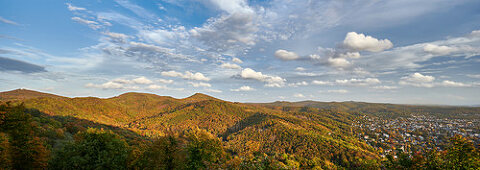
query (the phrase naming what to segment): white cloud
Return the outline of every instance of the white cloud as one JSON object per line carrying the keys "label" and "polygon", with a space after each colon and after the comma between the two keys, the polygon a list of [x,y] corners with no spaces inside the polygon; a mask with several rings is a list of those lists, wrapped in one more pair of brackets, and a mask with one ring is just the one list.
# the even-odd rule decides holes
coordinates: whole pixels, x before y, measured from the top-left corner
{"label": "white cloud", "polygon": [[185,89],[183,88],[171,88],[164,85],[159,85],[153,84],[148,86],[147,85],[146,89],[151,90],[169,90],[182,91]]}
{"label": "white cloud", "polygon": [[196,82],[187,82],[194,87],[211,87],[211,84],[202,82],[194,83]]}
{"label": "white cloud", "polygon": [[155,81],[165,84],[170,84],[174,82],[173,80],[162,79],[158,79]]}
{"label": "white cloud", "polygon": [[106,35],[114,42],[126,43],[126,42],[129,37],[130,36],[121,33],[109,32],[105,32],[102,34]]}
{"label": "white cloud", "polygon": [[347,90],[343,89],[339,89],[337,90],[329,90],[326,92],[331,93],[335,93],[344,94],[350,92]]}
{"label": "white cloud", "polygon": [[383,85],[385,86],[377,86],[373,87],[373,89],[384,90],[391,90],[398,89],[398,87],[396,86],[389,86]]}
{"label": "white cloud", "polygon": [[193,73],[188,71],[187,70],[183,76],[184,79],[195,80],[204,81],[208,81],[211,79],[206,77],[201,73],[197,72],[198,73]]}
{"label": "white cloud", "polygon": [[333,83],[328,81],[313,80],[312,83],[312,84],[317,85],[333,85]]}
{"label": "white cloud", "polygon": [[304,95],[300,93],[297,93],[293,95],[294,97],[299,98],[305,98],[305,96]]}
{"label": "white cloud", "polygon": [[90,88],[94,88],[111,89],[123,89],[126,87],[122,84],[110,81],[102,84],[97,84],[89,83],[84,86]]}
{"label": "white cloud", "polygon": [[165,71],[161,72],[162,77],[163,76],[174,77],[180,77],[185,79],[194,80],[204,81],[208,81],[211,79],[206,77],[201,73],[197,72],[198,73],[194,73],[187,71],[183,74],[179,72],[173,71],[173,70],[171,71]]}
{"label": "white cloud", "polygon": [[459,82],[452,81],[448,80],[444,80],[440,85],[446,87],[471,87],[471,85],[469,84],[467,84]]}
{"label": "white cloud", "polygon": [[431,53],[437,55],[447,55],[457,50],[458,49],[454,47],[444,46],[440,46],[433,44],[426,44],[423,49],[426,52]]}
{"label": "white cloud", "polygon": [[150,85],[146,88],[148,89],[153,90],[166,89],[164,90],[168,89],[168,87],[163,85],[159,85],[153,84],[151,85]]}
{"label": "white cloud", "polygon": [[419,68],[429,64],[428,61],[435,57],[444,56],[443,53],[448,53],[448,57],[462,57],[467,58],[480,55],[480,48],[478,48],[480,43],[480,36],[474,36],[470,34],[469,35],[457,37],[452,37],[445,40],[431,41],[433,42],[415,44],[401,47],[397,47],[391,50],[377,53],[363,55],[361,60],[356,60],[355,64],[360,65],[370,65],[365,69],[372,70],[383,70],[406,69]]}
{"label": "white cloud", "polygon": [[421,73],[414,73],[410,75],[402,78],[402,80],[404,80],[412,82],[426,83],[431,82],[435,80],[435,77],[426,75],[422,75]]}
{"label": "white cloud", "polygon": [[371,85],[380,84],[381,82],[379,79],[375,78],[357,79],[353,78],[355,79],[352,79],[336,80],[335,83],[341,85],[358,86],[367,86]]}
{"label": "white cloud", "polygon": [[171,71],[165,71],[161,72],[162,77],[163,76],[174,77],[179,77],[183,76],[183,74],[179,72],[173,71],[173,70]]}
{"label": "white cloud", "polygon": [[2,22],[8,24],[15,25],[19,25],[19,24],[15,22],[4,18],[0,16],[0,22]]}
{"label": "white cloud", "polygon": [[151,84],[154,82],[152,81],[147,78],[143,76],[133,79],[129,80],[129,79],[118,78],[111,81],[111,82],[115,83],[124,84]]}
{"label": "white cloud", "polygon": [[222,68],[231,69],[241,69],[241,66],[240,66],[236,64],[227,63],[223,63],[221,66]]}
{"label": "white cloud", "polygon": [[167,30],[167,29],[144,30],[140,30],[140,36],[149,41],[149,42],[153,42],[159,45],[166,46],[174,46],[178,44],[180,40],[184,40],[187,36],[189,34],[185,31],[185,27],[181,26],[179,26],[172,28]]}
{"label": "white cloud", "polygon": [[306,69],[302,67],[299,67],[295,68],[295,71],[305,71]]}
{"label": "white cloud", "polygon": [[402,77],[399,83],[401,85],[409,85],[419,87],[432,87],[434,86],[433,82],[435,79],[435,77],[426,75],[422,75],[421,73],[414,73],[408,76]]}
{"label": "white cloud", "polygon": [[95,30],[99,29],[100,27],[101,29],[101,25],[98,22],[85,19],[78,17],[72,17],[71,19],[79,23],[84,24]]}
{"label": "white cloud", "polygon": [[360,53],[358,52],[348,52],[344,53],[341,53],[337,55],[341,58],[351,58],[356,59],[361,57]]}
{"label": "white cloud", "polygon": [[246,68],[242,70],[240,74],[240,77],[246,79],[252,79],[268,83],[264,86],[269,87],[282,87],[286,84],[285,83],[286,80],[278,76],[275,76],[265,75],[260,72],[256,72],[256,71],[250,68]]}
{"label": "white cloud", "polygon": [[82,11],[86,10],[86,8],[74,6],[72,4],[68,3],[66,3],[68,10],[73,11]]}
{"label": "white cloud", "polygon": [[282,60],[295,60],[299,58],[299,57],[296,53],[280,49],[280,50],[275,51],[274,56]]}
{"label": "white cloud", "polygon": [[288,86],[295,87],[301,86],[305,86],[310,85],[305,81],[300,81],[302,82],[293,83],[289,83]]}
{"label": "white cloud", "polygon": [[188,31],[190,36],[198,40],[208,47],[210,51],[215,51],[213,52],[229,55],[235,55],[243,52],[243,50],[256,44],[257,40],[256,32],[259,30],[257,21],[258,17],[256,13],[251,9],[246,10],[235,10],[235,12],[227,14],[224,14],[219,17],[215,18],[211,18],[201,27],[195,27]]}
{"label": "white cloud", "polygon": [[244,91],[254,91],[255,89],[249,86],[241,86],[240,88],[236,89],[232,89],[229,91],[237,91],[235,92]]}
{"label": "white cloud", "polygon": [[232,60],[232,62],[239,63],[237,64],[241,64],[244,62],[242,60],[236,57],[233,57]]}
{"label": "white cloud", "polygon": [[349,61],[344,58],[328,58],[327,62],[329,63],[327,64],[333,67],[340,68],[344,68],[349,66],[352,64]]}
{"label": "white cloud", "polygon": [[142,77],[137,78],[132,80],[133,83],[138,84],[151,84],[154,82],[150,80],[145,77],[142,76]]}
{"label": "white cloud", "polygon": [[355,32],[348,32],[343,42],[343,46],[348,49],[356,51],[361,51],[380,52],[393,47],[393,44],[387,39],[379,40],[373,37],[364,35],[365,34],[359,34]]}
{"label": "white cloud", "polygon": [[213,89],[205,89],[205,91],[215,93],[222,93],[222,91],[221,90]]}

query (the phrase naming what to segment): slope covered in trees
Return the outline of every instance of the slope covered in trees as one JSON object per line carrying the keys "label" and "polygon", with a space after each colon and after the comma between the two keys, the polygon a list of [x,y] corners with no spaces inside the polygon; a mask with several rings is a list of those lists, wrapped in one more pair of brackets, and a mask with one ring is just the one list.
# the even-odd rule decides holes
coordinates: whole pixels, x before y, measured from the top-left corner
{"label": "slope covered in trees", "polygon": [[[351,126],[359,115],[351,110],[288,104],[246,104],[223,101],[203,94],[197,94],[184,99],[179,99],[142,93],[126,93],[116,97],[104,99],[90,97],[76,98],[61,97],[33,91],[17,90],[1,93],[0,104],[0,144],[2,169],[20,169],[34,167],[57,169],[96,169],[213,169],[304,169],[319,168],[326,169],[359,168],[370,169],[408,167],[416,167],[420,158],[412,160],[410,156],[394,158],[382,158],[377,150],[355,136],[355,129]],[[467,161],[465,167],[477,167],[478,149],[465,140],[459,146],[465,146],[474,159]],[[435,152],[446,166],[452,154]],[[453,139],[459,141],[463,138]]]}

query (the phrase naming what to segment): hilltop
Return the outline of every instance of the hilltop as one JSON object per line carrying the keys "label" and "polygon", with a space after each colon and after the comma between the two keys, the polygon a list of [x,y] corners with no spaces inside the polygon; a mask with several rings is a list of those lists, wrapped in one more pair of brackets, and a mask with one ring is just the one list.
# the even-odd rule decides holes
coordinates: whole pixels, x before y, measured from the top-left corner
{"label": "hilltop", "polygon": [[23,89],[17,89],[9,91],[1,92],[0,93],[0,100],[22,100],[27,99],[44,97],[49,98],[62,98],[62,96],[46,93],[31,90]]}

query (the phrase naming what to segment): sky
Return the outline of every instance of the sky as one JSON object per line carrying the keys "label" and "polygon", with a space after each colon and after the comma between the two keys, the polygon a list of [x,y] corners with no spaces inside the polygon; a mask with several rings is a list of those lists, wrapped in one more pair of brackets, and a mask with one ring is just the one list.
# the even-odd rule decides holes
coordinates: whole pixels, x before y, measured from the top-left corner
{"label": "sky", "polygon": [[0,91],[24,88],[73,97],[89,96],[102,97],[111,97],[127,92],[143,92],[179,98],[187,97],[195,93],[204,93],[224,100],[245,102],[301,101],[305,100],[326,101],[354,101],[409,104],[480,105],[480,26],[480,1],[474,0],[273,0],[110,0],[71,1],[51,0],[2,0],[0,4]]}

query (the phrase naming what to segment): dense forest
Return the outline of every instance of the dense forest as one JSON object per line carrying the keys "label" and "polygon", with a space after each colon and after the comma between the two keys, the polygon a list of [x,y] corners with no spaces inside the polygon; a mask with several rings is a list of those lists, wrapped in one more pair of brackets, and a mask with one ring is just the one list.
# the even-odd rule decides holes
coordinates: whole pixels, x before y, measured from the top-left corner
{"label": "dense forest", "polygon": [[103,99],[90,97],[82,98],[70,98],[26,90],[16,90],[0,93],[0,169],[475,169],[480,168],[480,149],[470,138],[457,135],[450,138],[444,149],[426,149],[407,152],[400,150],[382,156],[380,150],[355,136],[362,130],[353,126],[359,117],[367,115],[379,115],[388,116],[395,115],[410,116],[406,113],[425,114],[434,114],[446,117],[450,114],[443,110],[451,111],[452,117],[476,118],[480,113],[479,108],[457,107],[404,106],[400,105],[357,103],[331,103],[332,107],[294,103],[249,104],[228,102],[201,94],[182,99],[139,93],[127,93],[113,98]]}

